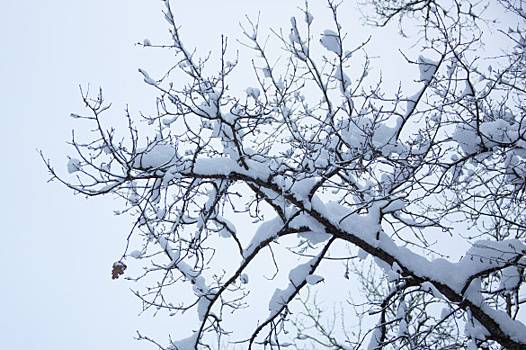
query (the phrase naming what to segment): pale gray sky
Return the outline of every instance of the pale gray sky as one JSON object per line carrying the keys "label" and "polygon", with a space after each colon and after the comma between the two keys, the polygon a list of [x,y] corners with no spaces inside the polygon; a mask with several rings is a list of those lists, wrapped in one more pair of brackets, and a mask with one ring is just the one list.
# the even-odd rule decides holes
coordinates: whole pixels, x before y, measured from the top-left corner
{"label": "pale gray sky", "polygon": [[[119,114],[129,102],[131,112],[152,108],[154,94],[143,82],[136,68],[143,67],[154,73],[163,73],[170,58],[166,52],[144,49],[133,44],[147,37],[154,42],[166,41],[166,24],[161,15],[161,1],[130,0],[126,1],[3,0],[0,16],[0,29],[3,34],[0,55],[0,96],[2,116],[0,146],[3,151],[0,178],[4,190],[0,207],[3,225],[0,249],[0,263],[4,270],[0,278],[0,298],[5,304],[0,311],[0,342],[5,349],[150,349],[151,345],[138,343],[132,339],[137,328],[164,340],[165,335],[178,327],[174,319],[152,318],[150,314],[138,317],[139,302],[129,291],[133,284],[122,280],[112,281],[110,277],[111,263],[121,255],[130,220],[126,217],[115,217],[112,213],[120,204],[110,198],[85,200],[57,183],[46,184],[48,176],[36,150],[41,148],[61,172],[65,172],[66,156],[72,150],[64,143],[71,138],[71,129],[79,125],[67,117],[70,113],[83,111],[77,85],[102,86],[108,101],[113,103],[112,113]],[[208,1],[174,1],[177,22],[181,25],[187,47],[197,46],[200,53],[219,49],[221,32],[240,39],[241,33],[238,23],[246,13],[254,18],[260,8],[262,24],[288,28],[290,16],[298,14],[296,7],[302,5],[302,1]],[[343,12],[342,23],[348,31],[361,29],[357,13]],[[386,75],[401,61],[393,56],[383,62]],[[395,52],[400,43],[389,40],[390,51]],[[357,44],[365,35],[356,31],[353,44]],[[388,43],[384,41],[374,43],[377,50]],[[318,8],[324,1],[313,1]],[[231,39],[231,47],[240,46]],[[326,21],[328,17],[325,12],[321,18]]]}

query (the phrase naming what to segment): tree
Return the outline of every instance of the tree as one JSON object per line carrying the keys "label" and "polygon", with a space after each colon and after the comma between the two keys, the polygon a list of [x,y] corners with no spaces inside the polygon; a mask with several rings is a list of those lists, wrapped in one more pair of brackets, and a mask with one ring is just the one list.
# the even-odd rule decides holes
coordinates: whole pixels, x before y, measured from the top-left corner
{"label": "tree", "polygon": [[[50,175],[76,192],[88,196],[117,195],[126,202],[123,211],[136,217],[126,243],[125,251],[113,267],[112,278],[121,277],[131,256],[144,263],[144,273],[135,279],[149,281],[151,286],[136,293],[145,307],[179,314],[194,308],[198,315],[192,336],[164,345],[145,337],[164,349],[218,348],[237,336],[224,326],[231,313],[257,306],[246,304],[251,284],[247,272],[253,264],[283,270],[281,241],[300,258],[288,274],[288,286],[276,290],[267,302],[269,311],[253,328],[250,336],[239,343],[244,348],[262,344],[275,349],[309,341],[314,348],[424,349],[441,348],[526,349],[526,329],[523,316],[526,219],[526,54],[525,9],[523,1],[501,0],[486,4],[456,0],[378,1],[363,5],[368,23],[384,27],[397,20],[401,34],[413,39],[424,54],[414,57],[406,55],[407,64],[420,72],[414,95],[407,96],[403,89],[385,92],[383,79],[369,75],[371,61],[365,52],[368,41],[347,50],[346,35],[338,16],[339,4],[330,0],[327,5],[334,24],[319,35],[307,2],[286,33],[274,31],[288,57],[277,65],[268,52],[256,21],[246,20],[243,44],[257,54],[251,65],[258,84],[237,95],[228,82],[239,62],[228,60],[227,39],[223,38],[219,65],[211,73],[209,59],[200,59],[184,46],[169,1],[164,1],[164,16],[169,26],[171,43],[156,46],[146,39],[142,46],[167,48],[177,56],[175,64],[159,81],[140,69],[145,82],[159,92],[156,116],[142,116],[149,126],[138,126],[137,119],[126,112],[127,128],[107,128],[103,116],[109,109],[100,90],[95,96],[81,89],[83,101],[89,113],[71,115],[90,124],[91,139],[80,142],[73,133],[72,145],[78,155],[68,161],[68,171],[76,177],[59,176],[47,159]],[[337,334],[323,325],[323,307],[303,296],[304,313],[294,303],[308,285],[321,285],[324,277],[318,274],[323,265],[342,266],[334,260],[346,262],[345,276],[361,281],[365,294],[359,331],[346,333],[340,342]],[[497,31],[505,39],[498,55],[480,56],[484,27],[500,25],[485,14],[505,10],[514,26]],[[458,262],[447,260],[434,251],[433,240],[470,246]],[[364,270],[366,263],[355,258],[372,260],[382,271]],[[191,284],[191,300],[178,291]]]}

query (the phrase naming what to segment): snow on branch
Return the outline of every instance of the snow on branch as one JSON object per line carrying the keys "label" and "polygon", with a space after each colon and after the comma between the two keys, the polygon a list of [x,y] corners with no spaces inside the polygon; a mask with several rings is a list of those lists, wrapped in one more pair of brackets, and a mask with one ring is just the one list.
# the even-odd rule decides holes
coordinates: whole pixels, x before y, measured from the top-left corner
{"label": "snow on branch", "polygon": [[[113,125],[106,116],[113,112],[100,91],[80,90],[86,112],[70,114],[80,125],[71,138],[72,151],[60,169],[42,155],[52,179],[85,196],[111,195],[122,200],[116,214],[129,214],[134,220],[117,260],[117,277],[153,283],[136,293],[145,309],[173,316],[196,315],[192,334],[174,333],[166,349],[203,349],[230,343],[277,348],[315,340],[329,348],[484,348],[525,349],[526,329],[523,313],[526,258],[526,108],[524,38],[523,26],[503,33],[514,49],[480,59],[477,49],[484,39],[479,26],[484,10],[459,4],[453,12],[442,2],[372,1],[373,14],[366,19],[382,27],[398,18],[401,32],[413,20],[422,30],[409,36],[421,50],[401,53],[417,78],[399,82],[399,89],[386,89],[382,78],[373,74],[367,50],[372,37],[359,44],[345,32],[340,16],[342,3],[328,1],[330,24],[320,22],[307,1],[298,16],[292,16],[287,31],[271,31],[283,49],[278,60],[269,42],[263,39],[258,20],[244,22],[241,44],[254,55],[252,77],[244,71],[242,85],[234,78],[239,56],[230,52],[223,36],[218,60],[201,58],[184,44],[184,29],[179,26],[169,1],[164,1],[163,14],[169,28],[169,42],[163,46],[144,41],[142,46],[169,48],[176,61],[164,76],[151,76],[146,67],[139,70],[147,88],[159,93],[154,115],[133,116],[126,110],[121,121]],[[309,289],[344,291],[356,314],[350,323],[364,328],[349,333],[328,331],[315,304],[299,315],[314,325],[293,320],[295,300]],[[246,315],[248,331],[235,326],[237,315]],[[252,293],[262,290],[276,291],[254,303]],[[499,3],[521,19],[521,10],[506,1]],[[134,263],[143,267],[141,275],[131,275],[132,267]],[[340,275],[344,276],[336,287],[328,285]],[[285,288],[277,288],[279,278],[287,280]],[[344,333],[345,343],[336,339]],[[403,91],[417,91],[412,97]]]}

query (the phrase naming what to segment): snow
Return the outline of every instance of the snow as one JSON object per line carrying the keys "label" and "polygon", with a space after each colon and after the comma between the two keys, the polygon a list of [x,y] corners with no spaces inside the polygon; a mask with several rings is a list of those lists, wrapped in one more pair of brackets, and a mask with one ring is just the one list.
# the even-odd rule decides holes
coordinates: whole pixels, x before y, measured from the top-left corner
{"label": "snow", "polygon": [[81,164],[80,160],[74,158],[70,158],[67,163],[67,167],[68,173],[70,173],[71,174],[81,170]]}
{"label": "snow", "polygon": [[178,341],[172,342],[172,344],[169,349],[172,350],[192,350],[196,349],[196,345],[198,341],[198,333],[194,331],[193,335],[187,338]]}
{"label": "snow", "polygon": [[222,216],[220,215],[216,215],[216,218],[220,223],[225,225],[226,227],[219,231],[219,233],[220,237],[227,238],[231,237],[232,233],[230,232],[237,233],[236,227],[233,223]]}
{"label": "snow", "polygon": [[387,270],[387,278],[389,282],[394,282],[400,279],[400,274],[402,271],[396,262],[395,261],[389,270]]}
{"label": "snow", "polygon": [[313,208],[323,213],[325,217],[329,218],[344,230],[353,234],[356,233],[362,237],[366,237],[367,240],[374,239],[376,233],[381,231],[380,218],[380,209],[381,205],[386,205],[385,201],[381,201],[374,203],[372,207],[369,209],[367,214],[350,213],[350,210],[333,201],[329,202],[323,206],[318,202],[313,202]]}
{"label": "snow", "polygon": [[305,21],[308,25],[312,24],[312,23],[314,19],[313,15],[309,12],[307,11],[305,11]]}
{"label": "snow", "polygon": [[424,88],[420,90],[412,96],[407,99],[406,104],[406,109],[404,117],[405,120],[414,110],[417,102],[424,91]]}
{"label": "snow", "polygon": [[283,222],[278,216],[272,219],[264,222],[259,226],[254,235],[251,242],[243,252],[243,256],[246,258],[252,255],[261,243],[269,239],[276,237],[278,232],[283,226]]}
{"label": "snow", "polygon": [[308,240],[311,244],[316,245],[320,243],[324,242],[330,239],[331,235],[328,234],[324,232],[318,232],[313,231],[309,232],[303,232],[298,234],[298,237]]}
{"label": "snow", "polygon": [[[277,87],[279,91],[283,91],[285,88],[285,81],[284,83],[283,78],[280,78],[276,83],[276,87]],[[286,111],[284,110],[289,110],[284,106],[282,108],[282,112]],[[287,115],[289,114],[285,114],[283,115]]]}
{"label": "snow", "polygon": [[290,193],[291,193],[298,199],[303,201],[306,200],[310,192],[314,187],[318,181],[319,179],[312,177],[308,177],[303,179],[295,181],[290,189]]}
{"label": "snow", "polygon": [[482,311],[489,315],[492,319],[496,321],[499,326],[504,332],[507,335],[513,340],[517,342],[526,343],[526,326],[521,322],[517,320],[512,319],[504,312],[499,310],[495,310],[486,303],[483,303],[481,306]]}
{"label": "snow", "polygon": [[367,350],[377,350],[382,349],[381,342],[381,326],[383,325],[378,324],[374,329],[374,330],[371,335],[368,346]]}
{"label": "snow", "polygon": [[301,41],[299,33],[297,29],[297,26],[295,17],[291,17],[290,21],[292,26],[289,38],[292,44],[296,43],[301,45]]}
{"label": "snow", "polygon": [[351,80],[348,75],[344,72],[340,66],[337,66],[337,67],[335,71],[335,77],[339,82],[340,80],[340,91],[342,95],[346,97],[350,97],[347,90],[350,86],[351,84]]}
{"label": "snow", "polygon": [[[388,238],[382,238],[386,234],[382,233],[379,246],[397,258],[397,261],[401,268],[406,267],[418,276],[425,278],[431,281],[436,281],[446,284],[458,293],[462,291],[470,277],[484,270],[500,266],[504,266],[511,260],[516,258],[518,254],[524,254],[526,251],[526,246],[518,240],[492,241],[478,241],[471,247],[463,258],[455,264],[444,259],[437,259],[430,261],[404,247],[398,247]],[[432,283],[430,285],[422,286],[431,288]],[[430,292],[435,292],[432,288]]]}
{"label": "snow", "polygon": [[228,175],[237,170],[241,170],[242,169],[233,159],[229,158],[218,158],[214,159],[208,158],[201,158],[196,161],[193,165],[193,169],[195,173],[206,175],[216,174],[223,175]]}
{"label": "snow", "polygon": [[503,119],[499,119],[492,121],[484,122],[480,124],[479,128],[484,136],[484,142],[487,147],[491,148],[499,143],[510,143],[513,139],[518,137],[519,132],[516,130],[515,126],[511,124],[507,121]]}
{"label": "snow", "polygon": [[340,39],[337,33],[331,30],[328,29],[323,32],[320,42],[326,49],[338,55],[342,55],[342,49],[340,43]]}
{"label": "snow", "polygon": [[176,116],[171,116],[162,119],[162,123],[163,125],[168,127],[169,126],[174,122],[176,121],[178,117]]}
{"label": "snow", "polygon": [[399,152],[404,148],[397,143],[395,138],[399,128],[401,127],[403,121],[401,117],[393,117],[391,120],[382,122],[374,122],[369,117],[363,116],[357,116],[350,121],[346,129],[343,130],[341,135],[345,142],[352,147],[360,150],[364,148],[367,141],[370,137],[372,145],[381,150],[387,153]]}
{"label": "snow", "polygon": [[461,97],[472,96],[476,95],[475,94],[472,88],[472,86],[468,80],[465,80],[465,86],[463,91]]}
{"label": "snow", "polygon": [[162,179],[161,186],[163,188],[165,188],[172,180],[177,179],[181,176],[178,171],[178,167],[174,165],[174,166],[169,167],[165,172]]}
{"label": "snow", "polygon": [[306,278],[306,282],[310,285],[315,285],[325,280],[324,277],[317,275],[308,275]]}
{"label": "snow", "polygon": [[419,56],[418,58],[418,62],[420,74],[420,81],[422,81],[426,83],[429,83],[432,79],[438,67],[438,62],[432,60],[423,56]]}
{"label": "snow", "polygon": [[360,248],[358,250],[357,256],[359,260],[365,260],[367,258],[368,254],[367,252]]}
{"label": "snow", "polygon": [[200,321],[203,321],[205,317],[207,311],[210,306],[211,302],[206,296],[202,296],[199,298],[198,305],[198,316]]}
{"label": "snow", "polygon": [[193,112],[198,115],[205,115],[208,117],[213,117],[217,116],[218,112],[218,101],[214,99],[210,99],[210,100],[202,102],[196,109],[193,109]]}
{"label": "snow", "polygon": [[368,134],[372,127],[372,122],[369,118],[362,116],[358,116],[350,121],[347,129],[342,131],[342,137],[345,141],[349,145],[354,148],[358,148],[359,149],[364,147]]}
{"label": "snow", "polygon": [[167,268],[176,267],[185,278],[192,283],[194,293],[198,298],[197,309],[199,320],[204,321],[207,310],[210,306],[213,294],[208,286],[204,277],[197,271],[188,264],[180,259],[180,253],[178,249],[173,248],[168,240],[163,236],[159,236],[158,242],[162,249],[169,255],[171,262],[166,266]]}
{"label": "snow", "polygon": [[156,217],[160,220],[162,220],[164,217],[166,213],[166,208],[158,208],[156,211]]}
{"label": "snow", "polygon": [[304,282],[309,275],[312,268],[312,263],[314,262],[314,258],[313,260],[307,263],[301,264],[292,269],[289,273],[289,280],[295,288],[296,287],[300,285],[300,284]]}
{"label": "snow", "polygon": [[443,307],[441,311],[441,319],[444,319],[451,316],[452,312],[451,308],[449,306],[447,307]]}
{"label": "snow", "polygon": [[466,350],[477,350],[479,349],[478,346],[477,346],[475,341],[471,340],[470,340],[467,345],[467,346]]}
{"label": "snow", "polygon": [[[314,243],[319,240],[320,242],[326,240],[331,237],[326,232],[323,226],[315,219],[311,215],[303,213],[294,217],[294,219],[288,224],[292,228],[298,228],[307,227],[313,232],[304,232],[297,235],[301,237],[310,240]],[[321,200],[315,195],[313,198],[313,202],[317,202]],[[290,211],[295,214],[296,214],[296,211]]]}
{"label": "snow", "polygon": [[399,303],[396,314],[396,318],[400,318],[399,319],[405,318],[407,311],[407,304],[403,300]]}
{"label": "snow", "polygon": [[133,251],[128,255],[136,259],[140,258],[142,256],[142,252],[137,250],[135,250]]}
{"label": "snow", "polygon": [[195,174],[208,175],[223,175],[227,176],[235,172],[236,173],[250,177],[254,179],[259,179],[266,181],[270,175],[270,170],[268,164],[248,159],[244,160],[249,167],[248,170],[239,165],[235,159],[223,157],[224,158],[199,158],[194,161],[196,162],[187,162],[186,169],[193,167],[193,171]]}
{"label": "snow", "polygon": [[319,283],[324,279],[319,276],[312,275],[313,270],[321,256],[315,256],[307,262],[297,266],[289,272],[289,285],[284,289],[276,289],[271,298],[269,304],[269,310],[270,312],[269,319],[275,317],[295,294],[301,285],[307,283],[308,283],[309,278],[311,282]]}
{"label": "snow", "polygon": [[[382,230],[379,219],[382,208],[389,208],[389,201],[384,200],[373,203],[366,214],[352,213],[346,208],[335,202],[324,203],[315,196],[312,201],[312,210],[316,211],[325,217],[334,225],[342,229],[371,246],[382,250],[395,258],[398,266],[386,267],[386,269],[394,269],[398,271],[409,270],[417,276],[429,281],[423,284],[422,288],[439,298],[444,298],[435,287],[433,282],[437,282],[448,286],[460,294],[470,277],[488,268],[503,267],[520,254],[526,253],[526,246],[518,240],[507,240],[498,242],[490,241],[482,241],[476,242],[459,262],[453,263],[443,259],[428,260],[404,247],[398,246]],[[291,283],[285,290],[277,289],[268,305],[271,312],[276,312],[294,292],[296,286],[302,283],[309,275],[309,265],[305,264],[299,266],[290,273],[289,278]],[[244,253],[245,257],[249,256],[262,241],[274,237],[282,226],[281,220],[276,218],[261,225],[258,229],[251,243]],[[480,304],[477,282],[473,281],[465,296],[469,300],[478,305]],[[307,215],[300,215],[294,225],[301,226],[318,226],[314,231],[323,232],[315,221]],[[502,318],[502,327],[523,330],[526,338],[526,330],[522,324]],[[393,202],[393,210],[403,207],[404,202],[396,198]],[[302,236],[307,237],[308,233]]]}
{"label": "snow", "polygon": [[145,82],[150,85],[155,86],[159,85],[158,84],[158,82],[151,78],[148,73],[144,70],[142,69],[138,69],[139,72],[143,75],[144,81]]}
{"label": "snow", "polygon": [[519,270],[517,266],[508,266],[502,270],[502,275],[500,284],[500,288],[508,291],[512,291],[518,288],[521,282],[522,277]]}
{"label": "snow", "polygon": [[[509,291],[518,275],[506,267],[519,255],[526,253],[526,246],[518,240],[490,241],[477,241],[459,262],[452,262],[442,259],[429,260],[403,246],[399,246],[381,229],[381,214],[403,210],[408,203],[404,198],[395,197],[374,201],[360,212],[351,212],[349,208],[332,201],[324,202],[316,195],[309,203],[308,196],[318,179],[314,177],[293,179],[289,176],[275,176],[272,181],[285,193],[290,193],[295,199],[304,203],[305,211],[298,215],[289,223],[290,227],[307,227],[310,231],[297,235],[315,244],[322,242],[329,238],[324,226],[314,219],[314,213],[323,217],[333,226],[358,240],[365,249],[379,249],[394,258],[396,264],[384,266],[391,280],[398,279],[401,272],[409,271],[426,281],[421,288],[439,298],[444,298],[435,286],[439,284],[446,285],[459,294],[465,291],[464,298],[476,305],[481,305],[479,281],[475,280],[466,288],[471,276],[490,268],[504,268],[503,276],[512,276],[503,280],[503,288]],[[194,161],[181,159],[174,145],[156,141],[140,151],[132,163],[136,169],[160,169],[165,171],[161,187],[178,176],[193,175],[230,176],[236,174],[256,180],[270,181],[271,168],[267,162],[247,159],[248,169],[241,167],[233,157],[213,158],[199,158]],[[312,264],[301,264],[289,273],[289,285],[284,289],[277,289],[269,303],[271,317],[281,310],[283,306],[296,292],[296,287],[304,283],[315,284],[324,280],[319,276],[311,275]],[[202,321],[209,306],[210,292],[203,278],[188,265],[180,261],[178,251],[170,247],[166,239],[161,237],[158,242],[170,255],[173,265],[189,280],[194,284],[194,292],[199,297],[198,308],[199,317]],[[277,217],[261,224],[242,254],[245,259],[251,256],[263,242],[274,239],[285,224]],[[508,142],[512,140],[510,134],[516,127],[510,122],[500,119],[481,123],[481,131],[487,139],[496,142]],[[344,135],[351,144],[356,146],[365,141],[367,129],[372,127],[370,119],[358,117],[355,124],[349,123],[348,134]],[[526,332],[524,325],[498,313],[485,305],[488,313],[496,315],[500,326],[518,337]],[[453,134],[453,139],[458,140],[460,147],[476,149],[478,141],[471,140],[461,143],[473,131],[464,124],[458,126]],[[396,129],[385,124],[380,124],[374,129],[375,143],[388,142]],[[272,198],[281,197],[273,190],[263,190]],[[298,213],[291,207],[286,213],[287,217]],[[241,283],[248,283],[248,276],[240,276]],[[480,329],[470,329],[471,334],[480,334]],[[399,332],[404,332],[407,326],[401,323]],[[366,257],[365,250],[360,249],[360,257]],[[287,208],[291,205],[283,199],[283,207]],[[231,224],[217,217],[230,228]],[[209,199],[216,196],[215,192],[210,194]],[[246,94],[256,94],[251,90]]]}
{"label": "snow", "polygon": [[398,128],[402,125],[402,121],[399,116],[396,121],[396,127],[390,127],[385,124],[387,123],[381,123],[375,128],[372,140],[373,145],[380,148],[386,145],[391,142],[396,135]]}
{"label": "snow", "polygon": [[258,88],[248,87],[246,90],[246,92],[247,96],[251,97],[256,100],[257,100],[260,95],[260,90]]}
{"label": "snow", "polygon": [[[173,17],[171,13],[171,11],[167,10],[168,11],[164,12],[164,17],[167,22],[172,25],[174,25],[174,21]],[[167,6],[168,8],[168,5]]]}
{"label": "snow", "polygon": [[442,296],[442,295],[431,282],[424,282],[423,284],[422,282],[421,289],[424,291],[431,294],[436,298],[441,299],[447,299]]}
{"label": "snow", "polygon": [[[215,187],[212,187],[207,193],[207,197],[208,197],[207,201],[204,205],[197,219],[197,228],[200,232],[203,229],[207,219],[208,218],[213,216],[213,212],[215,203],[217,199],[218,192]],[[221,186],[221,183],[217,183],[218,186]]]}
{"label": "snow", "polygon": [[134,184],[130,184],[130,188],[131,186],[128,196],[128,201],[131,203],[129,204],[135,205],[141,201],[141,197],[137,192],[134,186]]}
{"label": "snow", "polygon": [[[417,276],[427,281],[422,284],[422,289],[432,294],[438,298],[444,298],[434,285],[434,282],[448,286],[457,293],[461,294],[471,277],[490,268],[506,267],[508,264],[526,253],[526,245],[519,240],[513,239],[498,241],[482,240],[476,242],[459,262],[455,263],[442,259],[429,260],[403,246],[397,246],[393,240],[382,230],[379,219],[381,208],[386,205],[386,200],[374,202],[368,209],[368,214],[353,213],[344,207],[335,202],[325,204],[313,200],[313,210],[317,211],[330,221],[333,225],[343,230],[373,248],[380,249],[393,257],[402,271],[407,269]],[[485,312],[495,319],[501,328],[514,335],[517,341],[526,342],[526,326],[520,322],[510,319],[505,313],[493,309],[481,302],[479,281],[473,280],[464,296],[469,301],[475,305],[481,305]],[[388,265],[385,269],[391,269]]]}
{"label": "snow", "polygon": [[402,319],[399,324],[398,331],[398,335],[402,337],[402,336],[406,336],[408,333],[408,325],[406,320],[404,319]]}
{"label": "snow", "polygon": [[457,269],[456,274],[463,274],[462,279],[467,279],[469,276],[474,275],[480,271],[495,268],[500,266],[504,267],[519,256],[526,253],[526,245],[520,241],[515,239],[510,239],[499,241],[484,240],[478,241],[471,247],[463,258],[456,264],[455,268]]}
{"label": "snow", "polygon": [[265,68],[262,69],[263,74],[265,78],[270,78],[272,77],[272,73],[271,69],[265,67]]}
{"label": "snow", "polygon": [[489,334],[489,333],[476,319],[471,316],[471,312],[468,312],[468,319],[466,323],[465,322],[465,327],[464,329],[465,335],[473,340],[479,340],[484,341]]}
{"label": "snow", "polygon": [[382,209],[383,214],[384,213],[389,213],[399,211],[403,209],[408,205],[408,201],[405,199],[401,198],[397,198],[389,203],[387,206]]}
{"label": "snow", "polygon": [[274,292],[269,302],[269,304],[268,308],[270,312],[270,314],[269,318],[271,318],[275,316],[287,302],[288,298],[292,295],[294,291],[292,286],[291,287],[290,284],[288,288],[284,290],[277,288]]}
{"label": "snow", "polygon": [[461,123],[456,128],[452,135],[452,139],[456,141],[465,154],[472,154],[476,152],[480,147],[480,139],[477,135],[475,126],[469,125],[471,124]]}
{"label": "snow", "polygon": [[179,157],[176,149],[173,145],[166,143],[156,141],[151,143],[148,147],[138,150],[137,155],[133,162],[133,166],[138,169],[152,169],[169,168],[178,161]]}
{"label": "snow", "polygon": [[296,267],[290,271],[289,275],[289,279],[290,283],[286,289],[281,289],[277,288],[274,292],[270,300],[269,304],[269,308],[270,314],[269,319],[272,318],[279,313],[284,306],[285,306],[295,293],[298,286],[305,282],[308,275],[309,275],[312,268],[311,262],[307,263],[301,264]]}
{"label": "snow", "polygon": [[[526,333],[524,326],[482,302],[480,280],[470,278],[489,269],[493,271],[501,270],[500,288],[508,292],[514,291],[521,280],[520,270],[515,266],[517,258],[526,253],[524,242],[512,240],[475,242],[460,261],[427,258],[397,243],[382,228],[382,214],[395,213],[407,207],[408,203],[405,199],[394,196],[381,200],[372,199],[369,206],[353,211],[357,206],[352,196],[345,196],[341,202],[323,201],[315,195],[312,200],[308,197],[319,178],[298,176],[294,169],[282,172],[283,176],[274,178],[265,156],[261,156],[262,161],[247,160],[248,169],[240,166],[239,155],[231,149],[234,132],[229,124],[243,125],[248,118],[236,119],[236,114],[220,113],[217,94],[208,81],[196,81],[195,88],[200,93],[194,100],[191,96],[187,103],[197,105],[196,113],[215,117],[215,121],[210,124],[214,131],[214,135],[223,141],[224,158],[197,158],[194,163],[191,154],[179,155],[177,144],[156,141],[137,151],[137,155],[131,162],[133,176],[140,170],[157,170],[153,174],[157,177],[152,194],[139,185],[137,189],[130,185],[129,202],[136,203],[149,197],[153,203],[160,198],[160,189],[171,184],[183,187],[190,179],[209,175],[214,178],[226,177],[228,181],[246,180],[259,186],[262,180],[272,182],[273,189],[262,190],[264,194],[271,193],[271,200],[282,201],[286,219],[298,214],[290,223],[290,227],[307,227],[309,231],[298,234],[304,246],[315,245],[327,241],[335,231],[339,238],[347,238],[361,247],[358,251],[358,256],[363,259],[377,250],[383,258],[383,265],[391,281],[399,279],[401,274],[408,272],[425,281],[421,288],[439,298],[443,298],[437,288],[440,284],[448,286],[462,298],[479,306],[498,321],[500,326],[518,339],[524,339]],[[514,152],[525,152],[526,148],[515,143],[522,134],[513,120],[513,112],[510,119],[493,119],[497,114],[484,112],[477,124],[463,121],[454,127],[455,120],[444,115],[444,135],[439,136],[445,140],[443,149],[449,149],[450,141],[447,137],[453,129],[452,138],[464,153],[473,154],[482,150],[482,145],[491,148],[510,143],[508,149],[502,149],[510,155]],[[398,145],[394,138],[404,119],[393,117],[388,121],[381,120],[386,110],[379,114],[379,122],[365,115],[373,115],[376,109],[366,106],[364,115],[353,113],[352,118],[341,123],[348,128],[342,132],[342,138],[351,146],[349,152],[369,160],[371,156],[384,161],[376,152],[381,152],[387,158]],[[169,266],[178,268],[185,280],[191,281],[198,299],[197,308],[200,320],[206,319],[206,311],[210,305],[210,288],[192,265],[180,261],[181,257],[176,243],[174,249],[169,242],[176,238],[173,234],[159,237],[159,244],[171,258]],[[366,176],[359,178],[360,166],[371,167],[370,174],[384,183],[392,181],[395,172],[376,175],[370,162],[351,163],[344,159],[338,162],[329,156],[336,150],[329,148],[328,152],[315,149],[309,156],[316,155],[314,164],[322,168],[343,165],[342,172],[357,173],[356,178],[349,177],[349,181],[360,182],[356,192],[366,193]],[[296,286],[305,283],[313,285],[322,282],[324,277],[311,274],[312,266],[307,263],[294,268],[288,276],[289,284],[285,289],[277,289],[269,304],[270,312],[277,312],[286,300],[293,295]],[[277,217],[260,225],[252,237],[241,236],[244,248],[242,255],[246,259],[250,258],[263,243],[275,239],[285,223]],[[208,201],[199,218],[198,226],[202,229],[207,219],[220,227],[223,223],[226,228],[217,233],[222,237],[229,237],[236,230],[233,224],[219,215],[211,218],[206,217],[215,205],[212,200],[218,195],[215,191],[210,191]],[[341,93],[345,96],[351,80],[339,66],[331,72],[331,61],[327,61],[322,74],[334,84],[334,78],[341,83]],[[321,34],[320,43],[325,49],[337,55],[342,55],[342,44],[338,33],[332,30],[326,30]],[[418,59],[421,83],[430,84],[438,68],[438,63],[421,55]],[[302,118],[302,112],[298,97],[297,105],[278,107],[272,118],[281,112],[283,117]],[[506,161],[510,173],[524,168],[524,157],[511,155]],[[463,96],[474,95],[471,85],[460,70],[454,81],[459,82],[460,91],[466,83]],[[301,38],[296,29],[296,18],[291,18],[292,28],[290,39],[294,47],[302,46]],[[256,87],[248,87],[245,91],[252,107],[263,93]],[[467,332],[473,339],[482,339],[485,330],[473,322]],[[157,203],[148,208],[148,215],[154,214],[160,220],[166,216],[166,208],[160,208]],[[69,159],[67,169],[70,174],[81,170],[81,160]],[[144,69],[138,69],[147,84],[158,86],[162,81],[155,81]],[[407,100],[407,114],[412,111],[423,90]],[[294,91],[295,85],[284,75],[277,84],[282,91],[286,85]],[[167,116],[162,118],[162,125],[169,126],[176,118]],[[129,257],[140,258],[145,253],[137,250],[129,253]],[[407,324],[401,321],[399,325],[399,332],[402,336],[407,330]],[[264,67],[262,73],[266,78],[271,77],[271,67]],[[305,10],[305,22],[310,25],[314,17]],[[241,284],[248,284],[248,275],[243,274],[238,277]],[[291,203],[296,201],[302,202],[301,214]],[[166,11],[166,19],[173,25],[172,12]],[[460,159],[458,154],[448,154],[443,158]],[[349,150],[345,145],[335,152],[343,154]],[[194,336],[188,339],[193,348],[198,339]],[[107,159],[127,152],[111,152]],[[160,128],[163,135],[177,131]],[[189,67],[191,62],[183,59],[181,66]],[[144,38],[142,46],[151,46],[151,42]],[[470,114],[459,112],[458,119]],[[319,223],[326,220],[329,224],[327,228]],[[153,180],[142,180],[149,187]],[[372,196],[377,195],[374,188],[368,193]],[[119,168],[118,163],[113,161],[112,168]],[[290,197],[290,202],[283,198],[282,193]],[[330,194],[324,192],[324,198],[332,198]],[[342,119],[340,111],[334,120]],[[449,95],[447,103],[455,103]],[[269,81],[260,84],[266,89]],[[422,105],[423,119],[427,116]],[[369,151],[371,145],[379,150]],[[210,147],[220,143],[214,140]],[[357,108],[360,99],[358,95],[356,99]],[[166,191],[166,198],[173,193]],[[324,218],[318,222],[314,217]],[[401,156],[398,163],[403,164]],[[476,176],[483,171],[477,170]],[[457,64],[451,60],[451,66]],[[208,153],[202,152],[201,157]],[[335,109],[341,108],[335,104]],[[441,157],[440,152],[435,155]]]}

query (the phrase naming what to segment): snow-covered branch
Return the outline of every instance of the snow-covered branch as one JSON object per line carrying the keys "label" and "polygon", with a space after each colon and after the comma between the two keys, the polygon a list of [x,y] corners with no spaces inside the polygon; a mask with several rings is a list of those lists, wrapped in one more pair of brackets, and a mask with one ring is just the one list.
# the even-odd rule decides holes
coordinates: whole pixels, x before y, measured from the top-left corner
{"label": "snow-covered branch", "polygon": [[[166,349],[204,349],[223,341],[280,348],[312,337],[299,327],[295,335],[287,329],[296,300],[306,288],[322,288],[330,283],[326,270],[338,271],[345,260],[345,277],[366,285],[363,331],[344,336],[353,347],[422,349],[437,346],[521,349],[526,348],[526,328],[522,311],[526,261],[526,95],[524,11],[515,2],[499,1],[521,24],[502,33],[506,51],[481,60],[477,50],[482,41],[483,10],[479,5],[453,1],[375,1],[369,21],[384,27],[397,18],[401,29],[425,52],[402,52],[408,67],[420,78],[399,83],[399,89],[386,91],[381,77],[371,74],[373,62],[366,52],[372,37],[362,42],[351,42],[340,19],[341,4],[328,0],[330,26],[318,22],[307,1],[299,16],[293,16],[287,29],[270,31],[285,53],[278,61],[262,36],[258,20],[242,25],[244,38],[240,43],[254,53],[252,82],[245,73],[241,88],[234,88],[238,55],[231,59],[226,40],[223,36],[218,68],[183,44],[184,28],[179,27],[169,1],[164,1],[163,11],[170,33],[168,44],[143,43],[145,47],[170,48],[177,62],[159,79],[141,67],[140,78],[159,94],[156,115],[142,115],[142,122],[126,111],[122,125],[109,125],[105,117],[111,110],[101,94],[80,90],[87,112],[70,115],[84,125],[71,135],[73,155],[68,157],[65,176],[42,156],[53,178],[83,196],[115,195],[125,203],[116,214],[130,214],[135,219],[122,253],[114,264],[116,280],[134,258],[145,264],[143,274],[126,278],[156,283],[136,293],[146,309],[165,310],[173,316],[197,310],[193,334],[175,334]],[[257,320],[244,335],[230,332],[229,316],[249,308]],[[274,287],[261,310],[250,302],[251,293],[279,278],[287,280],[285,289]],[[307,317],[316,323],[313,329],[327,339],[323,346],[345,348],[312,312]],[[364,271],[365,261],[373,262],[382,275],[382,288]],[[336,288],[354,296],[359,291],[344,282]],[[412,23],[423,30],[410,34],[405,30]],[[351,275],[348,262],[353,259],[360,259]],[[447,258],[463,249],[460,259]],[[437,304],[446,310],[437,316]],[[347,256],[336,259],[345,248]],[[188,293],[179,293],[186,284]],[[292,258],[296,266],[287,267]]]}

